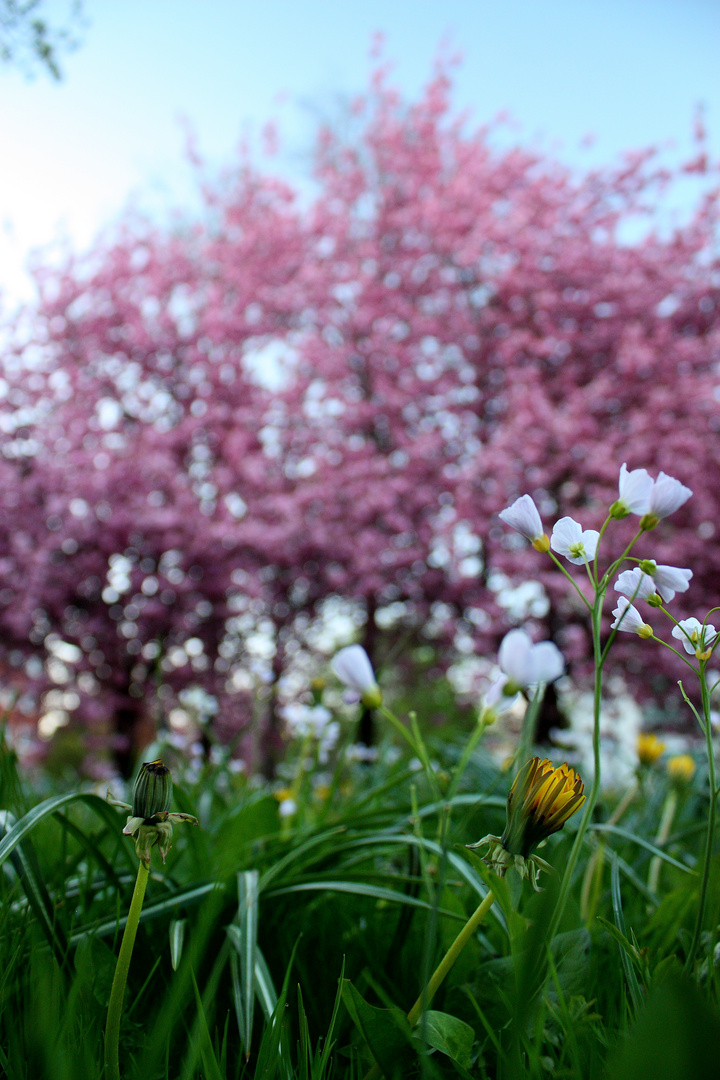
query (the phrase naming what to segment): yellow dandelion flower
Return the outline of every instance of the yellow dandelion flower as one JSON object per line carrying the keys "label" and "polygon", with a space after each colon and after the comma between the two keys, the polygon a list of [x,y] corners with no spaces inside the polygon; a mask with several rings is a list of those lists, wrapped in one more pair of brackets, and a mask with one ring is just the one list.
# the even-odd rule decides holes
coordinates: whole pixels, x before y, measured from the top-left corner
{"label": "yellow dandelion flower", "polygon": [[668,778],[672,781],[681,785],[688,784],[692,781],[696,768],[696,764],[693,758],[688,754],[682,754],[671,757],[668,761],[666,767]]}
{"label": "yellow dandelion flower", "polygon": [[665,744],[653,733],[642,732],[638,735],[637,742],[637,752],[639,760],[642,765],[649,766],[655,763],[663,753],[665,749]]}
{"label": "yellow dandelion flower", "polygon": [[508,796],[506,828],[501,838],[490,835],[471,847],[476,848],[486,844],[490,846],[484,861],[502,877],[510,865],[514,865],[522,877],[529,877],[534,888],[537,888],[537,874],[540,869],[548,869],[548,864],[533,853],[540,843],[563,826],[585,801],[584,785],[578,774],[565,763],[556,768],[549,759],[534,757],[525,764],[516,776]]}

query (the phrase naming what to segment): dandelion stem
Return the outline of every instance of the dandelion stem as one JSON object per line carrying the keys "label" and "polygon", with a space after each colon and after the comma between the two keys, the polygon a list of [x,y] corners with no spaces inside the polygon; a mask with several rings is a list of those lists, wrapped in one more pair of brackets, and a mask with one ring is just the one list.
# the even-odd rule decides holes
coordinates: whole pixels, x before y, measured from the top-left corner
{"label": "dandelion stem", "polygon": [[465,946],[492,906],[495,898],[493,893],[490,889],[485,897],[459,933],[441,961],[417,1000],[407,1015],[408,1020],[411,1026],[415,1026],[424,1010],[428,1008],[435,994],[461,953]]}
{"label": "dandelion stem", "polygon": [[119,1037],[123,1003],[128,973],[149,873],[148,867],[140,859],[136,881],[120,948],[110,996],[105,1035],[105,1080],[120,1080],[119,1063]]}
{"label": "dandelion stem", "polygon": [[[490,909],[495,899],[494,892],[490,889],[480,904],[463,927],[441,961],[417,1000],[406,1016],[411,1027],[415,1026],[423,1013],[430,1005],[434,996],[467,943]],[[367,1074],[365,1080],[375,1080],[383,1074],[377,1063]]]}

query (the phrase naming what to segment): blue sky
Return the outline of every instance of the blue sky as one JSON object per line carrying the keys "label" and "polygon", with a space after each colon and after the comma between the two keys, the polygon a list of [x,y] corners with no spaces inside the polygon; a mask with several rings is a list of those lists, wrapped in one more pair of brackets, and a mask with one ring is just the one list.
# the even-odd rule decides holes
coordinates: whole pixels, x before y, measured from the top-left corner
{"label": "blue sky", "polygon": [[[0,68],[0,286],[10,301],[32,294],[25,268],[29,251],[63,237],[80,250],[131,201],[160,216],[175,204],[193,205],[193,178],[186,162],[184,119],[194,132],[212,170],[230,162],[243,131],[258,132],[267,119],[276,118],[285,148],[272,167],[300,179],[312,141],[313,113],[336,116],[340,102],[367,86],[371,38],[376,30],[385,34],[385,55],[395,63],[395,79],[406,94],[415,96],[429,76],[442,39],[465,55],[456,75],[455,101],[480,123],[507,109],[518,121],[517,140],[540,146],[578,167],[610,161],[624,149],[675,142],[677,156],[689,150],[694,108],[703,103],[714,155],[720,158],[720,3],[716,0],[503,0],[345,0],[204,0],[85,0],[87,22],[80,48],[62,61],[66,77],[59,86],[40,72],[30,82],[15,68]],[[596,136],[592,148],[580,145],[587,134]]]}

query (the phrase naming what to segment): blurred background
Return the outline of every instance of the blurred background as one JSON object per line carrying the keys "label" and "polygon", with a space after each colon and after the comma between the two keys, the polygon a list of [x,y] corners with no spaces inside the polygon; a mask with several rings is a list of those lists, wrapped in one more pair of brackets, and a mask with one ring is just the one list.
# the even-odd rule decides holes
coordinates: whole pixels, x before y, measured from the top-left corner
{"label": "blurred background", "polygon": [[[559,643],[569,674],[547,701],[544,736],[582,717],[590,634],[556,571],[498,523],[496,513],[523,492],[532,494],[548,524],[566,513],[597,529],[616,495],[619,466],[664,470],[693,488],[695,496],[638,554],[694,570],[676,617],[699,616],[718,601],[720,282],[717,223],[720,8],[711,0],[602,0],[361,4],[88,1],[0,6],[3,168],[0,172],[0,284],[3,300],[0,418],[0,675],[13,738],[24,758],[97,776],[130,771],[135,753],[160,730],[200,755],[218,740],[253,769],[274,770],[294,707],[316,705],[332,650],[360,639],[402,706],[416,706],[429,724],[469,723],[493,672],[496,643],[513,624]],[[630,639],[617,651],[615,734],[662,721],[673,700],[678,672]]]}

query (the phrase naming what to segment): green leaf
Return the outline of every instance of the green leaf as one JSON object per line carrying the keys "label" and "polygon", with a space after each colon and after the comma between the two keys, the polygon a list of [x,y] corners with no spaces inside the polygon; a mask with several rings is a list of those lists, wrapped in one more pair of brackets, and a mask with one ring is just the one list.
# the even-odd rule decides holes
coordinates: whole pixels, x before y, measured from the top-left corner
{"label": "green leaf", "polygon": [[[299,892],[316,891],[340,892],[360,896],[365,896],[385,901],[390,901],[415,907],[434,912],[434,906],[407,894],[381,886],[377,886],[362,882],[330,880],[326,881],[322,880],[301,883],[285,888],[271,891],[268,895],[274,897]],[[439,909],[438,914],[464,922],[465,917],[455,912],[444,909]]]}
{"label": "green leaf", "polygon": [[106,1009],[108,1004],[117,961],[117,957],[104,941],[94,936],[89,935],[80,942],[76,950],[74,961],[75,967],[81,980],[89,989],[98,1002]]}
{"label": "green leaf", "polygon": [[408,1047],[411,1041],[411,1030],[405,1015],[399,1008],[381,1009],[368,1004],[350,980],[343,980],[342,989],[343,1000],[353,1021],[361,1034],[373,1058],[385,1076],[392,1080],[403,1073],[399,1070],[403,1063],[407,1065]]}
{"label": "green leaf", "polygon": [[187,919],[183,918],[181,919],[173,919],[170,924],[169,933],[171,964],[173,970],[177,970],[182,955]]}
{"label": "green leaf", "polygon": [[653,988],[632,1029],[610,1061],[605,1075],[616,1080],[637,1080],[642,1077],[657,1080],[693,1080],[718,1076],[718,1047],[720,1043],[720,1017],[699,992],[695,983],[685,978],[669,978],[662,986]]}
{"label": "green leaf", "polygon": [[[0,866],[27,834],[42,820],[49,815],[54,814],[63,806],[79,801],[84,802],[105,818],[108,807],[106,803],[96,795],[78,792],[51,797],[35,807],[20,819],[7,833],[0,843]],[[125,824],[118,816],[118,825]]]}
{"label": "green leaf", "polygon": [[214,1051],[206,1016],[194,973],[191,972],[192,983],[194,992],[197,1010],[197,1020],[199,1031],[200,1054],[203,1062],[205,1080],[224,1080]]}
{"label": "green leaf", "polygon": [[434,1010],[428,1010],[421,1016],[416,1029],[431,1047],[445,1054],[464,1069],[469,1069],[472,1063],[472,1049],[476,1035],[471,1026],[453,1015]]}
{"label": "green leaf", "polygon": [[636,844],[664,861],[687,874],[697,877],[697,871],[678,861],[664,851],[642,837],[618,826],[607,824],[594,824],[589,827],[594,831],[613,833]]}
{"label": "green leaf", "polygon": [[[625,936],[625,925],[622,906],[618,865],[616,856],[613,854],[611,865],[611,892],[613,913],[617,930],[617,939],[621,945],[620,954],[624,971],[635,1013],[639,1010],[642,1000],[642,993],[633,960],[637,955],[637,951]],[[624,943],[619,939],[624,939]]]}
{"label": "green leaf", "polygon": [[282,1066],[286,1080],[291,1080],[293,1074],[289,1062],[288,1042],[285,1024],[285,1008],[291,971],[297,947],[297,942],[287,967],[282,989],[276,1005],[263,1034],[259,1049],[257,1062],[254,1074],[254,1080],[273,1080],[277,1073],[278,1067]]}
{"label": "green leaf", "polygon": [[257,869],[238,873],[238,916],[240,947],[239,953],[242,996],[242,1004],[244,1011],[244,1024],[246,1040],[244,1048],[247,1056],[251,1051],[255,996],[255,965],[257,942],[258,918],[258,885],[259,875]]}

